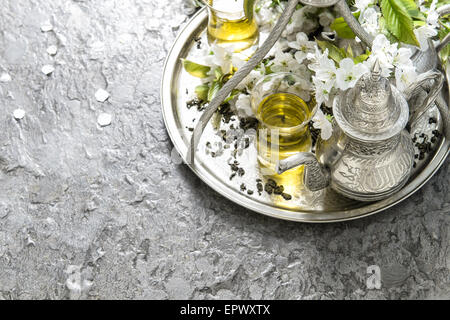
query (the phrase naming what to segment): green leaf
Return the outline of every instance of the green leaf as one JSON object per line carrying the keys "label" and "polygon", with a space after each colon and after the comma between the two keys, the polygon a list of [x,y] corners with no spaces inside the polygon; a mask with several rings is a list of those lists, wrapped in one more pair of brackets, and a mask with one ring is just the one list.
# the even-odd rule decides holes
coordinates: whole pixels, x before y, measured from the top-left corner
{"label": "green leaf", "polygon": [[338,63],[343,59],[347,57],[347,55],[344,49],[339,48],[330,42],[326,41],[324,41],[316,40],[317,43],[322,50],[323,51],[328,50],[329,57],[335,61],[337,63]]}
{"label": "green leaf", "polygon": [[[336,32],[340,38],[353,39],[356,37],[356,36],[343,17],[337,17],[330,26],[331,30],[337,31]],[[357,12],[353,14],[357,20],[359,18],[360,12]]]}
{"label": "green leaf", "polygon": [[229,97],[226,98],[223,103],[226,103],[232,100],[238,95],[242,92],[241,91],[237,89],[233,89],[229,96]]}
{"label": "green leaf", "polygon": [[182,63],[184,68],[187,72],[193,76],[200,78],[204,78],[208,77],[208,73],[209,73],[211,68],[207,66],[199,64],[196,63],[185,59],[182,59]]}
{"label": "green leaf", "polygon": [[332,123],[334,118],[334,116],[329,114],[326,114],[325,116],[328,121]]}
{"label": "green leaf", "polygon": [[363,62],[368,59],[369,55],[370,57],[371,52],[367,50],[366,53],[365,53],[353,58],[354,63],[357,64]]}
{"label": "green leaf", "polygon": [[349,44],[347,48],[346,55],[347,53],[347,57],[353,58],[354,56],[353,51],[350,44]]}
{"label": "green leaf", "polygon": [[380,27],[382,31],[382,32],[391,43],[397,43],[400,41],[387,29],[386,25],[386,21],[384,17],[380,17],[379,22]]}
{"label": "green leaf", "polygon": [[426,20],[426,18],[422,12],[420,12],[418,7],[414,0],[400,0],[401,3],[407,11],[410,16],[411,17],[415,19],[424,20]]}
{"label": "green leaf", "polygon": [[214,69],[215,79],[216,80],[222,79],[220,78],[224,75],[223,74],[221,67],[217,67]]}
{"label": "green leaf", "polygon": [[413,22],[414,28],[417,28],[422,26],[426,24],[426,22],[421,20],[414,20]]}
{"label": "green leaf", "polygon": [[207,84],[202,84],[204,85],[200,85],[195,88],[195,92],[197,96],[197,98],[203,101],[207,101],[208,97],[209,87]]}
{"label": "green leaf", "polygon": [[248,20],[248,21],[252,21],[253,17],[253,10],[255,2],[255,0],[244,0],[244,11],[245,15]]}
{"label": "green leaf", "polygon": [[210,88],[209,89],[207,96],[207,100],[210,101],[214,98],[217,93],[221,88],[222,87],[222,83],[217,81],[213,81],[213,82]]}
{"label": "green leaf", "polygon": [[411,0],[382,0],[381,5],[382,13],[385,19],[386,27],[389,32],[390,32],[402,42],[413,45],[419,46],[418,41],[413,31],[413,22],[412,18],[409,13],[407,8],[404,3],[406,3]]}

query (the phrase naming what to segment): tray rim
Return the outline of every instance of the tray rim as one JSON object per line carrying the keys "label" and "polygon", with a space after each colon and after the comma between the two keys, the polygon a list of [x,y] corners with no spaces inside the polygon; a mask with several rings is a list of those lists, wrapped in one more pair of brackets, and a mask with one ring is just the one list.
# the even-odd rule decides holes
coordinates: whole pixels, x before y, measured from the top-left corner
{"label": "tray rim", "polygon": [[178,34],[165,60],[160,92],[162,112],[165,126],[171,140],[184,162],[200,179],[219,194],[245,208],[270,217],[284,220],[308,223],[330,223],[354,220],[369,216],[386,210],[406,199],[417,191],[434,176],[445,161],[450,151],[450,142],[444,137],[437,151],[426,166],[414,179],[409,181],[401,190],[388,198],[380,201],[369,203],[365,206],[353,209],[323,213],[293,210],[274,207],[254,201],[240,192],[236,192],[220,182],[202,166],[196,161],[193,165],[186,162],[187,147],[177,127],[172,101],[173,94],[171,85],[174,79],[174,73],[180,66],[178,65],[179,57],[187,50],[185,45],[205,22],[207,16],[206,9],[202,8],[194,15],[190,19]]}

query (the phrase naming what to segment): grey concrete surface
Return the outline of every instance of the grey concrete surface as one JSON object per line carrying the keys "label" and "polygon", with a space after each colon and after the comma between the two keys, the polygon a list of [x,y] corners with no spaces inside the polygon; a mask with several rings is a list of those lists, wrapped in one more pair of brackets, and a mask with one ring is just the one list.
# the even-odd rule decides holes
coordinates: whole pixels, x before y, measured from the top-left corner
{"label": "grey concrete surface", "polygon": [[[450,298],[449,162],[415,195],[390,210],[358,221],[328,225],[310,225],[274,220],[243,209],[220,196],[198,179],[186,166],[172,164],[170,160],[171,143],[164,126],[160,110],[159,88],[164,59],[181,25],[193,10],[182,1],[132,0],[127,1],[111,0],[2,0],[0,4],[0,73],[7,72],[13,79],[0,84],[0,299],[176,299],[180,298],[197,299],[239,298],[260,299],[385,299]],[[382,286],[379,290],[367,288],[367,269],[371,264],[381,267]],[[97,124],[97,116],[103,112],[113,115],[111,126],[101,127]],[[105,103],[96,102],[95,93],[99,88],[107,89],[111,96]],[[47,64],[53,64],[56,70],[48,77],[40,69]],[[27,112],[22,120],[14,120],[13,113],[18,107]],[[53,31],[43,32],[39,28],[47,19],[53,24]],[[45,51],[49,45],[58,45],[58,53],[52,57]]]}

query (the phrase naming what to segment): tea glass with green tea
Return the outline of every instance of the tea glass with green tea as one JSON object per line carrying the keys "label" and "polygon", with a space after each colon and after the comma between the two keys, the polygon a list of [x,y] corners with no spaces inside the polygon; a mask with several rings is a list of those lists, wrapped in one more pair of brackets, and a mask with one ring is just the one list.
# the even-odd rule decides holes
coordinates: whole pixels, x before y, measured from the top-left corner
{"label": "tea glass with green tea", "polygon": [[254,5],[255,1],[241,0],[202,0],[208,8],[208,19],[207,34],[209,44],[214,43],[234,53],[244,52],[250,55],[255,51],[259,41],[259,34],[258,27],[254,15]]}
{"label": "tea glass with green tea", "polygon": [[309,89],[305,87],[305,80],[291,73],[275,73],[266,76],[256,83],[251,94],[251,100],[252,108],[258,120],[257,141],[258,161],[263,175],[270,176],[286,187],[297,185],[303,171],[303,167],[287,171],[279,176],[276,172],[277,162],[299,152],[306,152],[311,150],[312,142],[309,124],[317,109],[316,104]]}

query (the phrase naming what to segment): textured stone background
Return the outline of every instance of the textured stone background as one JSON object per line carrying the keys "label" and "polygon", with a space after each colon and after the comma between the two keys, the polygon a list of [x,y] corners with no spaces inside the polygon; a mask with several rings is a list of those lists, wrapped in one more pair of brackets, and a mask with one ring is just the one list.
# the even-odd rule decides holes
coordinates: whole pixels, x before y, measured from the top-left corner
{"label": "textured stone background", "polygon": [[[450,298],[449,162],[416,194],[393,209],[359,221],[328,225],[310,225],[279,221],[250,212],[222,198],[203,183],[185,165],[173,165],[170,160],[171,143],[165,130],[160,110],[159,87],[164,59],[180,27],[193,10],[181,0],[164,1],[152,0],[51,0],[2,0],[0,6],[0,73],[6,71],[12,76],[12,82],[0,83],[1,129],[0,150],[0,298],[11,299],[41,298],[138,299],[192,298],[317,299],[337,298],[360,299],[385,298]],[[374,264],[381,267],[383,279],[382,290],[368,290],[365,284],[367,267]],[[95,121],[102,111],[113,115],[112,125],[101,129]],[[98,88],[106,88],[112,95],[106,103],[98,103],[93,96]],[[41,73],[41,66],[49,63],[55,65],[55,71],[49,78]],[[39,26],[48,19],[55,26],[52,32],[42,33]],[[21,122],[14,119],[11,113],[19,107],[27,112]],[[56,57],[49,57],[45,48],[54,43],[60,48]]]}

